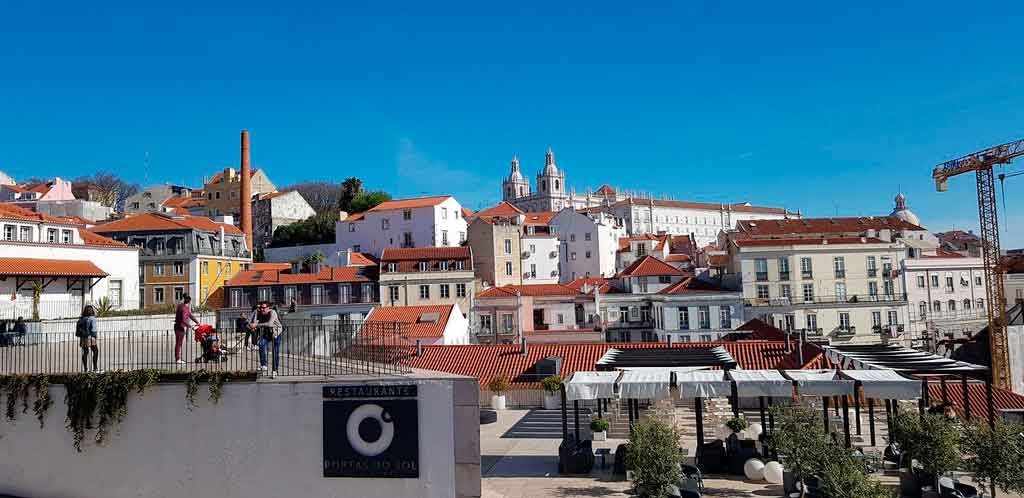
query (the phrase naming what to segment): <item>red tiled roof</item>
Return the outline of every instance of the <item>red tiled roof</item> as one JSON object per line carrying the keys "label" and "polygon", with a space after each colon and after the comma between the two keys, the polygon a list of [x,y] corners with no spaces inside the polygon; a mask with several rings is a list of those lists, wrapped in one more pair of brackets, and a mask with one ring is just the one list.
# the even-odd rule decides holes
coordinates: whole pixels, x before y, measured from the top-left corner
{"label": "red tiled roof", "polygon": [[379,263],[375,257],[369,254],[358,252],[351,252],[349,258],[349,266],[365,266],[376,265]]}
{"label": "red tiled roof", "polygon": [[40,276],[63,277],[105,277],[109,275],[90,261],[78,260],[65,260],[22,258],[0,258],[0,275],[9,276]]}
{"label": "red tiled roof", "polygon": [[559,213],[554,211],[544,211],[540,212],[532,212],[526,213],[524,224],[526,226],[548,226],[552,218],[553,218]]}
{"label": "red tiled roof", "polygon": [[387,201],[377,205],[369,210],[374,212],[398,209],[405,209],[429,207],[435,206],[453,197],[449,195],[436,196],[400,199]]}
{"label": "red tiled roof", "polygon": [[[220,171],[211,178],[207,184],[213,184],[219,182],[223,177],[223,171]],[[250,168],[250,178],[255,175],[259,172],[259,168]],[[240,170],[236,170],[236,174],[240,174]]]}
{"label": "red tiled roof", "polygon": [[610,349],[655,348],[668,348],[724,347],[738,363],[741,369],[776,369],[786,356],[784,343],[775,341],[745,341],[729,343],[674,343],[670,346],[666,343],[529,343],[525,357],[521,352],[519,345],[423,346],[423,356],[410,358],[410,367],[433,370],[475,377],[483,387],[500,374],[506,375],[513,383],[514,388],[536,388],[540,382],[532,374],[534,365],[541,359],[551,356],[559,356],[562,360],[560,375],[566,380],[577,371],[595,371],[597,361]]}
{"label": "red tiled roof", "polygon": [[163,207],[168,208],[184,207],[189,202],[193,201],[193,199],[186,197],[182,197],[172,196],[165,200],[162,204]]}
{"label": "red tiled roof", "polygon": [[896,217],[883,216],[877,217],[846,217],[824,218],[742,220],[737,222],[737,228],[740,232],[754,236],[801,234],[844,233],[860,233],[867,230],[907,230],[920,231],[925,229]]}
{"label": "red tiled roof", "polygon": [[524,212],[510,203],[503,201],[494,206],[489,207],[476,212],[475,216],[479,218],[486,218],[498,216],[504,217],[524,214]]}
{"label": "red tiled roof", "polygon": [[131,248],[127,244],[99,235],[83,227],[79,227],[78,230],[80,236],[86,246],[118,248]]}
{"label": "red tiled roof", "polygon": [[404,261],[439,260],[447,260],[470,259],[471,255],[469,247],[461,246],[456,247],[430,247],[408,248],[385,248],[381,257],[381,262]]}
{"label": "red tiled roof", "polygon": [[973,242],[976,241],[980,241],[980,237],[978,235],[960,230],[954,230],[950,231],[938,233],[936,235],[941,241],[959,241],[964,240]]}
{"label": "red tiled roof", "polygon": [[686,254],[669,254],[665,259],[665,261],[670,263],[674,262],[678,263],[691,261],[691,257]]}
{"label": "red tiled roof", "polygon": [[751,339],[760,340],[767,340],[784,341],[785,337],[785,333],[781,330],[757,318],[753,318],[736,329],[738,331],[747,331],[751,333]]}
{"label": "red tiled roof", "polygon": [[499,287],[491,287],[476,295],[477,299],[484,298],[496,298],[513,297],[517,295],[532,297],[555,296],[575,296],[580,294],[580,289],[558,284],[531,284],[529,285],[507,285]]}
{"label": "red tiled roof", "polygon": [[947,250],[942,248],[937,248],[935,256],[927,255],[921,257],[928,258],[962,258],[967,257],[959,253]]}
{"label": "red tiled roof", "polygon": [[1013,255],[1011,256],[1004,256],[1001,261],[1001,265],[1005,272],[1011,274],[1015,274],[1024,273],[1024,255]]}
{"label": "red tiled roof", "polygon": [[628,267],[618,274],[616,278],[629,277],[659,276],[666,275],[685,275],[682,271],[675,267],[666,263],[651,255],[648,255],[635,261]]}
{"label": "red tiled roof", "polygon": [[[434,305],[412,306],[382,307],[375,308],[366,319],[366,321],[391,322],[399,322],[407,325],[403,336],[409,339],[426,338],[441,338],[448,321],[453,311],[454,305]],[[436,320],[431,321],[423,321],[426,315],[437,314]]]}
{"label": "red tiled roof", "polygon": [[464,219],[465,218],[473,217],[475,214],[471,209],[464,207],[463,207],[461,212]]}
{"label": "red tiled roof", "polygon": [[357,213],[348,215],[345,219],[344,219],[340,221],[348,222],[352,222],[362,220],[365,216],[365,212],[360,212],[362,213]]}
{"label": "red tiled roof", "polygon": [[724,266],[728,265],[729,261],[729,255],[720,255],[716,254],[714,255],[709,255],[707,258],[709,266],[716,267]]}
{"label": "red tiled roof", "polygon": [[287,285],[350,282],[372,282],[377,280],[377,269],[373,266],[347,266],[343,267],[321,266],[319,273],[291,273],[290,269],[260,269],[254,268],[237,274],[224,285],[235,287],[252,286]]}
{"label": "red tiled roof", "polygon": [[862,237],[833,237],[831,238],[796,238],[774,239],[743,239],[735,240],[734,243],[740,247],[768,247],[798,245],[828,245],[851,244],[884,244],[888,243],[878,238]]}
{"label": "red tiled roof", "polygon": [[38,213],[15,205],[10,203],[0,203],[0,219],[52,223],[66,225],[74,225],[77,223],[71,223],[69,220]]}
{"label": "red tiled roof", "polygon": [[642,234],[619,238],[619,252],[630,252],[631,242],[636,241],[659,241],[654,250],[663,250],[666,243],[669,240],[670,236],[666,234]]}
{"label": "red tiled roof", "polygon": [[111,233],[141,231],[150,231],[191,229],[209,232],[218,232],[222,227],[227,234],[242,235],[242,231],[233,225],[215,222],[207,217],[187,215],[171,215],[164,213],[143,213],[128,216],[122,219],[96,226],[93,231],[100,233]]}
{"label": "red tiled roof", "polygon": [[[985,384],[981,382],[970,381],[967,389],[970,411],[972,419],[988,419],[988,408]],[[993,399],[997,414],[1003,410],[1024,410],[1024,396],[993,386]],[[962,384],[956,380],[951,380],[946,382],[949,403],[961,418],[965,416]],[[927,386],[931,405],[942,405],[942,387],[939,381],[930,381]]]}
{"label": "red tiled roof", "polygon": [[273,191],[275,192],[262,193],[258,195],[258,200],[268,200],[276,198],[284,195],[290,192]]}
{"label": "red tiled roof", "polygon": [[605,184],[595,191],[596,194],[605,195],[613,195],[617,192],[613,188],[606,184]]}
{"label": "red tiled roof", "polygon": [[659,294],[670,295],[691,294],[710,293],[731,292],[711,283],[692,277],[687,277],[667,287],[659,292]]}

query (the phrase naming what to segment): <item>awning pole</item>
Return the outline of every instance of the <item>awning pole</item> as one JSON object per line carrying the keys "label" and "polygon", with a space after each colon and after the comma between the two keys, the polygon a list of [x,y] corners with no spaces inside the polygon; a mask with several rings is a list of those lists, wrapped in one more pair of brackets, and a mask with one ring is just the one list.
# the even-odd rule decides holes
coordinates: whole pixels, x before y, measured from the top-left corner
{"label": "awning pole", "polygon": [[924,377],[922,380],[922,395],[919,401],[919,408],[920,416],[924,418],[926,411],[930,404],[929,400],[928,383],[928,378]]}
{"label": "awning pole", "polygon": [[868,398],[867,401],[868,405],[869,423],[870,440],[872,448],[876,446],[876,433],[875,428],[874,405],[874,398]]}
{"label": "awning pole", "polygon": [[774,418],[773,411],[770,409],[773,405],[773,398],[769,396],[768,400],[769,413],[768,411],[769,429],[770,434],[774,432]]}
{"label": "awning pole", "polygon": [[840,404],[839,397],[837,396],[833,396],[832,403],[833,401],[833,408],[836,416],[838,417],[840,414]]}
{"label": "awning pole", "polygon": [[995,413],[994,396],[991,375],[986,381],[986,397],[988,412],[988,419],[990,427],[994,429],[995,423]]}
{"label": "awning pole", "polygon": [[949,405],[949,397],[948,388],[945,377],[941,377],[940,380],[941,392],[943,405]]}
{"label": "awning pole", "polygon": [[861,414],[860,393],[858,384],[855,381],[854,388],[854,403],[855,423],[856,433],[858,436],[862,435],[861,420]]}
{"label": "awning pole", "polygon": [[760,419],[762,427],[762,431],[767,429],[766,415],[765,404],[765,396],[759,396],[759,403]]}
{"label": "awning pole", "polygon": [[962,397],[964,408],[965,421],[971,421],[971,412],[969,395],[968,386],[968,379],[966,374],[962,374],[961,379]]}
{"label": "awning pole", "polygon": [[730,401],[732,405],[733,412],[734,418],[739,418],[738,394],[737,387],[735,381],[731,381],[731,390]]}
{"label": "awning pole", "polygon": [[842,413],[844,428],[844,438],[846,448],[851,448],[851,439],[849,419],[849,413],[848,398],[844,395],[842,398]]}
{"label": "awning pole", "polygon": [[561,404],[562,426],[562,431],[563,439],[566,439],[568,435],[567,414],[566,397],[566,393],[564,384],[560,388],[561,398]]}
{"label": "awning pole", "polygon": [[887,430],[890,435],[892,431],[892,425],[894,412],[893,412],[891,404],[891,400],[885,399],[886,414]]}
{"label": "awning pole", "polygon": [[603,399],[598,398],[597,401],[598,414],[598,418],[603,418],[603,409],[602,411]]}
{"label": "awning pole", "polygon": [[579,400],[573,400],[574,418],[574,433],[576,441],[580,441],[580,428],[579,413],[580,415],[579,406]]}
{"label": "awning pole", "polygon": [[[703,399],[700,397],[696,397],[694,403],[694,410],[696,418],[697,438],[697,444],[696,455],[700,455],[704,444],[704,434],[703,411]],[[698,466],[699,462],[697,462]]]}
{"label": "awning pole", "polygon": [[829,396],[822,396],[823,406],[823,421],[825,433],[828,434],[829,432],[829,411],[828,413],[829,405]]}

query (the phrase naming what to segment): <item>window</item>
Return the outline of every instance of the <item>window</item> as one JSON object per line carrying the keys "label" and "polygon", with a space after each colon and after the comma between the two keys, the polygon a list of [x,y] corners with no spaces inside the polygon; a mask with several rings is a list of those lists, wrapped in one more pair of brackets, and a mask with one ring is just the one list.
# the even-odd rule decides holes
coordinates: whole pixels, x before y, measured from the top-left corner
{"label": "window", "polygon": [[504,242],[504,254],[508,255],[512,254],[512,240],[510,239],[505,239]]}
{"label": "window", "polygon": [[177,276],[185,275],[184,274],[184,263],[179,261],[173,263],[173,274]]}
{"label": "window", "polygon": [[216,268],[216,273],[218,276],[222,274],[223,272],[223,263],[219,262],[218,261]]}
{"label": "window", "polygon": [[501,321],[502,331],[508,333],[513,331],[513,314],[509,313],[501,313]]}
{"label": "window", "polygon": [[924,275],[918,275],[917,278],[917,287],[920,288],[925,288],[926,286],[926,280]]}
{"label": "window", "polygon": [[58,239],[58,229],[54,229],[50,228],[52,229],[47,229],[47,242],[50,243],[57,243]]}
{"label": "window", "polygon": [[641,244],[637,244],[635,252],[636,256],[642,256],[646,255],[646,247],[644,244],[640,243]]}
{"label": "window", "polygon": [[457,285],[456,283],[456,297],[458,298],[462,298],[466,297],[466,284],[462,283],[458,283]]}
{"label": "window", "polygon": [[887,279],[893,278],[894,274],[892,267],[892,262],[888,256],[883,256],[882,261],[883,277]]}
{"label": "window", "polygon": [[244,307],[242,289],[231,289],[231,306],[236,308],[240,308]]}
{"label": "window", "polygon": [[792,332],[795,328],[795,315],[791,314],[787,314],[783,316],[783,330],[788,332]]}
{"label": "window", "polygon": [[919,318],[921,319],[925,319],[927,315],[928,311],[928,306],[926,301],[921,301],[919,304]]}
{"label": "window", "polygon": [[381,223],[382,230],[389,230],[389,219],[387,218],[382,218]]}
{"label": "window", "polygon": [[591,251],[586,251],[585,253],[585,257],[586,259],[590,259],[592,254]]}
{"label": "window", "polygon": [[123,298],[123,284],[121,280],[110,280],[108,283],[108,298],[112,307],[115,308],[119,308],[122,306]]}
{"label": "window", "polygon": [[872,327],[879,330],[882,324],[881,313],[880,311],[871,311],[872,323]]}
{"label": "window", "polygon": [[847,297],[846,290],[846,284],[842,282],[836,282],[835,285],[835,294],[837,302],[845,302]]}
{"label": "window", "polygon": [[448,218],[448,213],[447,208],[442,207],[441,210],[441,219],[443,220]]}
{"label": "window", "polygon": [[428,263],[425,261],[421,261],[417,263],[417,269],[422,272],[427,271],[428,267]]}
{"label": "window", "polygon": [[731,329],[731,308],[728,306],[719,306],[720,316],[720,329]]}
{"label": "window", "polygon": [[671,277],[667,275],[662,275],[658,277],[660,285],[661,284],[667,284],[671,283]]}
{"label": "window", "polygon": [[708,334],[704,334],[700,335],[700,340],[703,342],[712,342],[713,338],[712,335]]}
{"label": "window", "polygon": [[759,299],[769,299],[769,289],[768,285],[756,285],[756,297]]}
{"label": "window", "polygon": [[637,288],[638,292],[643,293],[648,293],[648,283],[646,277],[642,277],[637,280]]}
{"label": "window", "polygon": [[983,284],[983,280],[982,276],[978,275],[976,276],[975,277],[975,286],[982,286]]}
{"label": "window", "polygon": [[961,283],[961,287],[965,287],[965,288],[970,286],[970,283],[969,278],[966,277],[965,274],[961,274],[960,283]]}
{"label": "window", "polygon": [[570,242],[575,242],[576,238],[575,234],[573,233],[571,233],[570,236]]}
{"label": "window", "polygon": [[868,294],[873,298],[877,297],[878,293],[878,286],[877,282],[873,281],[869,281],[868,284]]}
{"label": "window", "polygon": [[183,299],[185,294],[184,291],[183,287],[174,287],[173,291],[174,293],[174,302],[181,302]]}
{"label": "window", "polygon": [[778,257],[779,275],[779,280],[789,280],[790,276],[789,257]]}
{"label": "window", "polygon": [[931,275],[931,287],[935,288],[939,287],[939,276],[937,275]]}
{"label": "window", "polygon": [[154,299],[154,303],[161,304],[165,302],[164,290],[162,287],[153,288],[155,289],[153,295]]}
{"label": "window", "polygon": [[257,292],[257,296],[259,301],[271,301],[272,293],[271,288],[267,287],[260,287]]}
{"label": "window", "polygon": [[456,260],[458,261],[455,261],[455,270],[463,270],[464,268],[464,261],[460,260]]}
{"label": "window", "polygon": [[443,246],[447,246],[448,244],[448,231],[446,230],[442,230],[441,233],[441,245]]}
{"label": "window", "polygon": [[296,300],[296,286],[286,286],[284,289],[284,299],[285,303],[290,305],[292,302]]}
{"label": "window", "polygon": [[805,279],[809,279],[813,277],[812,266],[812,262],[811,258],[807,257],[800,258],[801,277]]}
{"label": "window", "polygon": [[755,269],[756,281],[768,281],[767,259],[759,258],[755,260]]}
{"label": "window", "polygon": [[791,298],[791,286],[788,284],[782,284],[784,285],[780,285],[780,297],[787,299]]}
{"label": "window", "polygon": [[883,293],[890,298],[892,297],[894,293],[893,280],[889,279],[885,279],[883,282]]}
{"label": "window", "polygon": [[480,327],[481,331],[490,331],[492,326],[492,319],[491,315],[480,315]]}
{"label": "window", "polygon": [[15,239],[16,226],[8,224],[4,226],[4,240],[11,241]]}
{"label": "window", "polygon": [[163,263],[154,263],[152,269],[153,267],[153,275],[157,276],[161,276],[164,275],[164,267]]}
{"label": "window", "polygon": [[868,256],[866,261],[867,273],[867,277],[873,277],[877,276],[876,256]]}
{"label": "window", "polygon": [[817,330],[817,322],[815,314],[808,314],[805,318],[806,327],[808,331],[812,331],[812,332]]}
{"label": "window", "polygon": [[576,253],[574,252],[573,251],[570,255],[570,259],[572,260],[576,260]]}
{"label": "window", "polygon": [[976,300],[976,309],[980,310],[984,310],[985,306],[984,299],[980,298]]}
{"label": "window", "polygon": [[700,329],[711,329],[710,316],[710,306],[699,306],[698,311],[699,325]]}
{"label": "window", "polygon": [[312,285],[311,288],[311,305],[318,305],[323,304],[323,298],[324,290],[323,285]]}
{"label": "window", "polygon": [[411,232],[403,232],[403,239],[402,246],[408,248],[414,247],[413,236]]}
{"label": "window", "polygon": [[966,311],[971,310],[971,304],[972,304],[970,299],[964,299],[962,303],[963,305],[963,309]]}
{"label": "window", "polygon": [[529,251],[531,254],[535,254],[536,252],[536,245],[534,244],[530,244],[529,247]]}
{"label": "window", "polygon": [[505,267],[505,272],[506,276],[510,276],[513,275],[513,266],[511,262],[506,262]]}
{"label": "window", "polygon": [[450,285],[448,284],[441,284],[439,285],[440,293],[440,297],[444,299],[450,298]]}
{"label": "window", "polygon": [[439,269],[442,271],[447,271],[449,268],[449,262],[447,261],[440,261],[439,264]]}
{"label": "window", "polygon": [[536,264],[530,264],[530,273],[529,271],[530,278],[536,278]]}
{"label": "window", "polygon": [[833,265],[835,278],[845,278],[845,261],[844,257],[838,256],[833,258]]}
{"label": "window", "polygon": [[951,312],[955,312],[956,310],[956,301],[951,299],[952,300],[948,300],[947,305],[947,310]]}
{"label": "window", "polygon": [[411,220],[412,216],[412,210],[410,209],[404,209],[403,212],[403,220]]}
{"label": "window", "polygon": [[838,314],[839,330],[850,330],[850,316],[848,312],[839,312]]}
{"label": "window", "polygon": [[564,324],[564,315],[560,313],[556,315],[556,320],[558,324]]}
{"label": "window", "polygon": [[399,286],[389,286],[389,301],[393,304],[399,300]]}
{"label": "window", "polygon": [[679,330],[687,330],[690,328],[689,321],[689,317],[688,308],[684,307],[679,309]]}
{"label": "window", "polygon": [[429,285],[419,285],[419,298],[422,300],[426,300],[430,299],[430,289]]}
{"label": "window", "polygon": [[814,288],[813,284],[803,284],[803,301],[809,303],[814,302]]}
{"label": "window", "polygon": [[220,193],[219,191],[214,193],[215,199],[219,200],[221,197],[221,191]]}
{"label": "window", "polygon": [[459,244],[461,244],[465,242],[466,240],[466,233],[461,231],[459,233]]}
{"label": "window", "polygon": [[355,229],[356,227],[354,223],[349,223],[348,226],[348,231],[351,232],[355,232]]}
{"label": "window", "polygon": [[898,312],[896,311],[890,311],[886,314],[888,315],[887,317],[888,325],[897,325],[898,323]]}
{"label": "window", "polygon": [[584,234],[584,240],[586,241],[590,241],[592,236],[590,232],[588,232]]}
{"label": "window", "polygon": [[32,228],[27,226],[21,226],[19,229],[19,240],[26,242],[31,241],[32,237]]}
{"label": "window", "polygon": [[951,276],[946,276],[945,279],[945,289],[947,293],[951,293],[954,292],[955,288],[954,283],[954,278]]}

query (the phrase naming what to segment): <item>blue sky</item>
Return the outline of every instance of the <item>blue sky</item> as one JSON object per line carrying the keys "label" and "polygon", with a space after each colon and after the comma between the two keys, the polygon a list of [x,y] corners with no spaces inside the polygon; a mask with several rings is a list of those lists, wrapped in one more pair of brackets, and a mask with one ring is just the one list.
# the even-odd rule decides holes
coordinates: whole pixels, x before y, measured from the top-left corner
{"label": "blue sky", "polygon": [[[932,230],[977,226],[973,177],[953,179],[949,193],[935,193],[929,170],[937,163],[991,145],[1024,137],[1024,74],[1021,6],[932,2],[901,5],[839,5],[835,2],[782,3],[641,2],[517,2],[513,4],[414,2],[248,2],[211,7],[209,1],[151,8],[132,2],[103,4],[6,0],[0,8],[0,168],[16,176],[47,175],[74,176],[99,169],[115,170],[133,181],[201,183],[202,177],[237,161],[238,130],[251,129],[254,159],[279,186],[301,180],[361,177],[368,185],[402,195],[453,193],[471,209],[496,200],[512,154],[518,153],[529,177],[542,167],[545,147],[552,146],[570,184],[581,190],[604,183],[692,200],[749,202],[785,207],[818,216],[888,213],[898,187],[908,194],[911,206]],[[1008,181],[1005,246],[1024,246],[1024,176]]]}

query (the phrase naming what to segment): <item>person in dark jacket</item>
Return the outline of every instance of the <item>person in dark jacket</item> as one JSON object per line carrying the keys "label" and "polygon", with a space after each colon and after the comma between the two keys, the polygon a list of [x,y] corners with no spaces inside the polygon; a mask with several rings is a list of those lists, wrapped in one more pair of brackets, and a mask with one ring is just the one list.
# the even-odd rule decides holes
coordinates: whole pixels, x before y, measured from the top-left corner
{"label": "person in dark jacket", "polygon": [[88,373],[89,369],[88,358],[91,350],[92,356],[92,370],[98,373],[98,352],[96,315],[95,308],[91,305],[86,305],[83,309],[81,315],[76,324],[76,335],[79,339],[80,347],[82,351],[82,356],[81,358],[84,370]]}
{"label": "person in dark jacket", "polygon": [[257,333],[250,328],[248,319],[245,313],[241,313],[235,320],[235,330],[237,334],[244,334],[244,344],[247,349],[256,349],[258,341]]}

